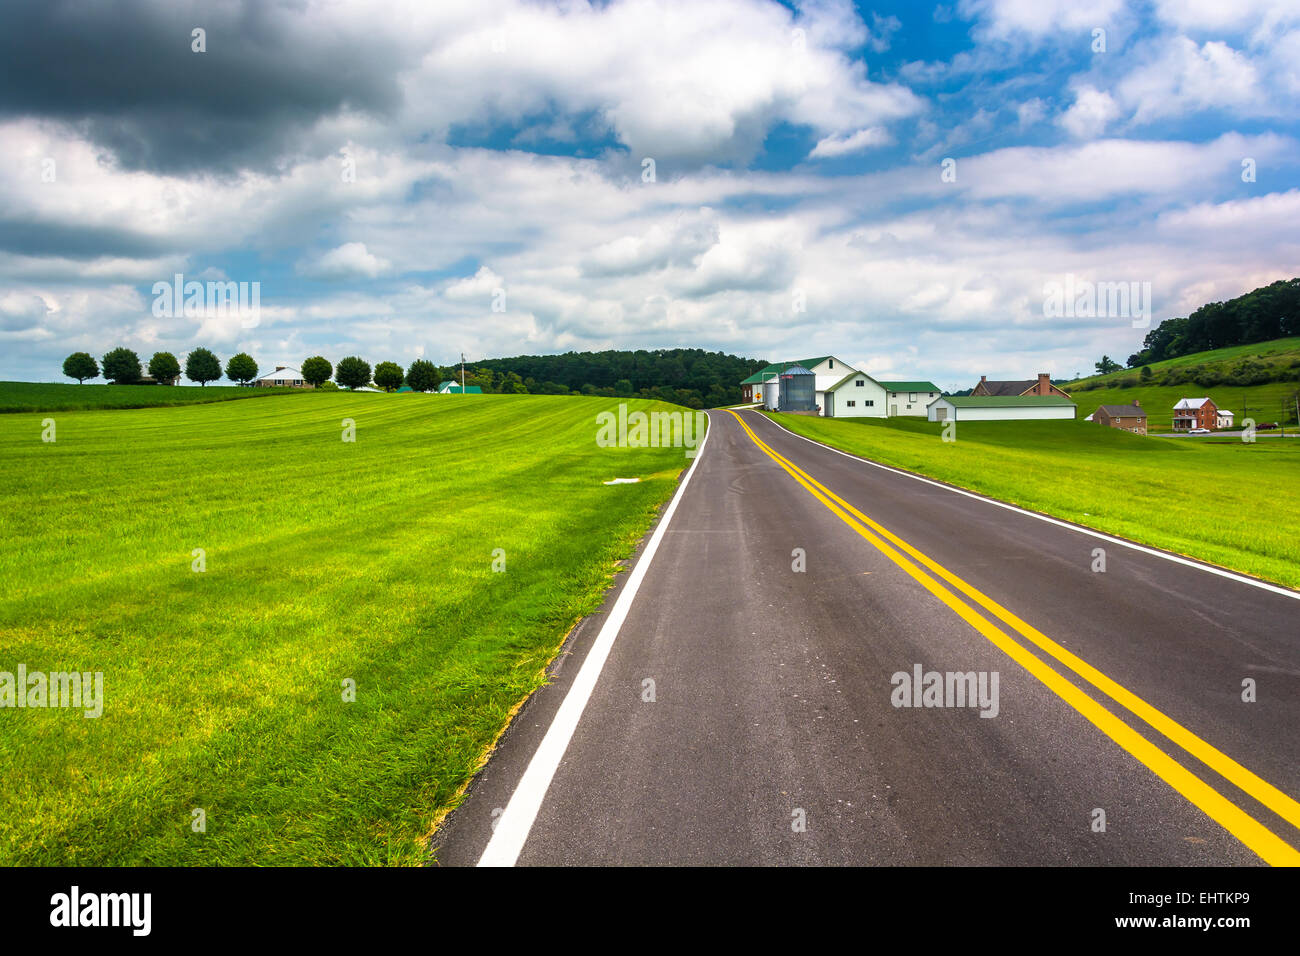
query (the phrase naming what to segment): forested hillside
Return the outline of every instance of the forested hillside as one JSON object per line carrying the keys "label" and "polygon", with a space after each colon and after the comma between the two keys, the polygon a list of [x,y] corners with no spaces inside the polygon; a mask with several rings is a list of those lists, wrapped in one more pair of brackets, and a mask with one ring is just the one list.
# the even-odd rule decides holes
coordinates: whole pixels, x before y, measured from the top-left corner
{"label": "forested hillside", "polygon": [[1167,319],[1146,335],[1141,351],[1130,356],[1126,365],[1133,368],[1185,355],[1233,346],[1257,343],[1300,334],[1300,277],[1276,282],[1225,302],[1207,303],[1184,318]]}
{"label": "forested hillside", "polygon": [[628,351],[570,352],[558,355],[528,355],[475,361],[466,371],[466,384],[478,384],[486,392],[525,391],[536,394],[578,394],[652,398],[696,408],[715,407],[738,403],[742,398],[738,382],[765,366],[767,362],[697,349],[669,349]]}

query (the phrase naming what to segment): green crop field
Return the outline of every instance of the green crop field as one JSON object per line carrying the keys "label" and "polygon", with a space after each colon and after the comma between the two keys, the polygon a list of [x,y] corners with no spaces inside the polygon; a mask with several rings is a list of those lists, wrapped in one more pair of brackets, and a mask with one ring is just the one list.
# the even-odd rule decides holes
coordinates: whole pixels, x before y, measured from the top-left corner
{"label": "green crop field", "polygon": [[[544,681],[544,670],[575,621],[598,607],[621,559],[629,556],[688,463],[681,448],[600,448],[595,416],[619,400],[574,397],[311,393],[290,400],[58,414],[56,443],[42,442],[40,415],[0,417],[0,587],[0,672],[103,672],[104,704],[98,719],[70,709],[1,709],[0,862],[8,864],[413,864],[426,860],[428,837],[522,700]],[[633,408],[672,409],[652,401],[626,400]],[[355,442],[344,442],[344,418],[355,423]],[[632,476],[642,483],[603,485],[604,480]],[[195,832],[196,810],[204,811],[205,832]]]}
{"label": "green crop field", "polygon": [[794,432],[875,461],[925,475],[1008,502],[1140,542],[1294,587],[1300,587],[1300,439],[1266,438],[1250,444],[1235,439],[1145,438],[1081,421],[958,422],[955,442],[943,442],[940,424],[911,419],[873,420],[826,419],[808,416],[768,414]]}
{"label": "green crop field", "polygon": [[92,384],[0,382],[0,413],[39,411],[108,409],[125,409],[198,404],[290,394],[302,394],[304,390],[287,388],[257,388],[209,385],[204,387]]}

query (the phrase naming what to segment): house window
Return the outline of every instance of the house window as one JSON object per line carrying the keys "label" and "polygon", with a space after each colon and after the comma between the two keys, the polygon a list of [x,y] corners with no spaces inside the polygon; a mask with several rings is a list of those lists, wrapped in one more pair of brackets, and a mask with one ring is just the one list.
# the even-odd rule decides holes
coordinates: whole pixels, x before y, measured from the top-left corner
{"label": "house window", "polygon": [[847,406],[850,407],[855,407],[856,403],[855,400],[848,400],[847,402]]}
{"label": "house window", "polygon": [[864,400],[864,407],[874,407],[874,400]]}
{"label": "house window", "polygon": [[834,364],[833,360],[828,360],[828,366],[829,370],[834,368]]}
{"label": "house window", "polygon": [[909,404],[905,406],[907,410],[911,410],[913,405]]}
{"label": "house window", "polygon": [[911,402],[917,401],[917,393],[910,393],[909,400]]}
{"label": "house window", "polygon": [[858,380],[855,382],[855,386],[860,387],[864,386],[866,381],[862,380]]}

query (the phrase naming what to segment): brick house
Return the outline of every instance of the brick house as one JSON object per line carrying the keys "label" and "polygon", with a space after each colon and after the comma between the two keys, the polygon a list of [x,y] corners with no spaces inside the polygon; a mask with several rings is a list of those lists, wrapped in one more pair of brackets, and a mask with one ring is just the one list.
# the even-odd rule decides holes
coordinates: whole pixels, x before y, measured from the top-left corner
{"label": "brick house", "polygon": [[1217,427],[1217,406],[1209,397],[1181,399],[1173,408],[1173,431],[1188,431],[1195,428],[1213,429]]}
{"label": "brick house", "polygon": [[1124,429],[1136,434],[1147,435],[1147,414],[1137,399],[1130,405],[1102,405],[1093,413],[1092,420],[1108,427]]}
{"label": "brick house", "polygon": [[1068,394],[1051,383],[1049,373],[1039,373],[1036,380],[992,381],[983,376],[971,392],[971,397],[1050,396],[1070,399]]}

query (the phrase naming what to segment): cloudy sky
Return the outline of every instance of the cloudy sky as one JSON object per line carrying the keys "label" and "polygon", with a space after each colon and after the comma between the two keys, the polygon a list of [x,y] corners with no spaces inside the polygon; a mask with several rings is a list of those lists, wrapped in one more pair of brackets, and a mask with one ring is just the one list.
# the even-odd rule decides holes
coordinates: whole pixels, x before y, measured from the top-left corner
{"label": "cloudy sky", "polygon": [[[1146,334],[1129,315],[1046,316],[1049,282],[1150,282],[1153,322],[1300,272],[1300,4],[1293,0],[958,0],[943,4],[686,0],[399,2],[125,0],[92,4],[37,0],[0,6],[0,379],[58,380],[64,355],[127,345],[143,355],[208,346],[224,357],[246,349],[266,368],[317,353],[401,362],[606,348],[702,347],[773,360],[832,352],[884,376],[929,378],[946,388],[989,377],[1073,376],[1107,353],[1123,362]],[[156,315],[154,285],[183,277],[261,283],[256,324],[236,314]]]}

